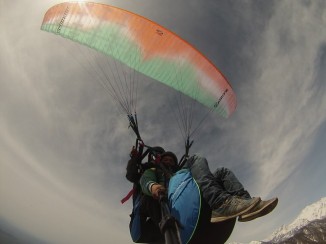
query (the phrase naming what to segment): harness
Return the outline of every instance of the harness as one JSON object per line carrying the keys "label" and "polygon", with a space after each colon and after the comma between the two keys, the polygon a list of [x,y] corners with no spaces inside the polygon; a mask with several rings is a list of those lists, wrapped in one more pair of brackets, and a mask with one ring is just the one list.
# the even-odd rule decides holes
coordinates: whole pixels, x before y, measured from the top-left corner
{"label": "harness", "polygon": [[[165,179],[165,185],[166,189],[169,189],[169,181],[173,174],[171,174],[170,169],[165,166],[161,161],[161,157],[157,147],[152,147],[145,145],[141,139],[137,138],[130,155],[132,161],[128,161],[127,172],[130,168],[136,176],[127,179],[135,179],[133,187],[130,191],[121,201],[122,204],[132,197],[133,201],[133,206],[129,228],[130,228],[130,233],[133,241],[137,243],[148,242],[145,238],[144,234],[146,221],[141,214],[141,209],[143,193],[140,188],[139,180],[144,171],[150,168],[156,168],[155,173],[159,179],[158,174],[163,174]],[[179,244],[185,239],[192,235],[192,229],[189,235],[189,231],[185,231],[180,222],[174,216],[171,211],[175,211],[173,207],[170,210],[170,200],[166,195],[161,195],[159,199],[162,217],[161,221],[159,225],[160,233],[164,234],[165,241],[169,244]],[[186,142],[186,153],[177,164],[176,172],[183,167],[188,158],[188,153],[192,143]],[[130,163],[134,163],[136,167],[129,167]],[[142,162],[147,156],[147,162],[142,164]],[[185,229],[189,230],[188,225]],[[182,224],[188,224],[188,221]],[[184,183],[180,184],[184,186]]]}

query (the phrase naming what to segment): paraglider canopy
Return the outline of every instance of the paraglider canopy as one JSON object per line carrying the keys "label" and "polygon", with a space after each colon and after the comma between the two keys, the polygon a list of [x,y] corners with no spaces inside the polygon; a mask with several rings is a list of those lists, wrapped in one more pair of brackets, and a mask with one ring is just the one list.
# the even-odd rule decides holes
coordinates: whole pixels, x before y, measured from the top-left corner
{"label": "paraglider canopy", "polygon": [[[66,2],[51,7],[45,14],[41,29],[61,36],[100,52],[110,59],[109,63],[101,62],[92,65],[101,66],[101,70],[106,73],[101,77],[101,83],[115,99],[126,113],[130,115],[135,112],[135,100],[137,96],[137,89],[135,73],[142,73],[164,84],[202,104],[210,110],[214,111],[226,118],[232,114],[236,107],[236,97],[229,83],[220,71],[200,52],[186,41],[167,29],[152,21],[134,13],[108,5],[86,2]],[[185,129],[185,137],[189,137],[191,130],[191,107],[180,111],[180,125]],[[123,68],[130,67],[128,72]],[[134,125],[138,126],[135,118]],[[183,106],[182,101],[178,106]],[[105,64],[110,66],[105,68]]]}

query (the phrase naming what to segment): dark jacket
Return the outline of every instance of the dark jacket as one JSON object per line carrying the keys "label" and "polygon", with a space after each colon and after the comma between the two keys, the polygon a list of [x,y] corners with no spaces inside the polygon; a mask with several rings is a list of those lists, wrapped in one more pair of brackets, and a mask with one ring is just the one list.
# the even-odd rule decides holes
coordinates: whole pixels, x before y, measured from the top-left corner
{"label": "dark jacket", "polygon": [[138,157],[132,157],[128,162],[126,170],[126,177],[129,181],[134,183],[138,183],[141,175],[139,166],[140,164],[140,158]]}

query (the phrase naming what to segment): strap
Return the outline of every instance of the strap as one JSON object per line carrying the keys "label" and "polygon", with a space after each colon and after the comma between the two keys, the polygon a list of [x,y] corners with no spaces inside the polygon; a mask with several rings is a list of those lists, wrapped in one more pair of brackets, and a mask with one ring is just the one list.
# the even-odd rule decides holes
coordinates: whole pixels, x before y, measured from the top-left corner
{"label": "strap", "polygon": [[123,204],[131,198],[131,197],[134,193],[135,192],[135,188],[132,188],[126,196],[122,199],[121,200],[122,205]]}

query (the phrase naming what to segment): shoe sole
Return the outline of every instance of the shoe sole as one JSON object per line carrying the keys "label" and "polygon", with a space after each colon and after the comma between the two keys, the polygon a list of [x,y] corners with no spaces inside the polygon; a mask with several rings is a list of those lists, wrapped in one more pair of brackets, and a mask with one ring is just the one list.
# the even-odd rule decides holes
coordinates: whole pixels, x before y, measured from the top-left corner
{"label": "shoe sole", "polygon": [[247,222],[255,219],[266,215],[273,211],[273,209],[277,206],[278,202],[278,201],[277,197],[276,199],[267,205],[260,209],[252,213],[243,215],[244,216],[239,216],[238,221],[241,222]]}
{"label": "shoe sole", "polygon": [[225,221],[229,219],[235,218],[249,211],[253,208],[258,205],[258,204],[261,200],[258,196],[256,200],[256,201],[251,204],[247,209],[245,209],[242,211],[236,214],[230,216],[220,217],[215,217],[211,218],[211,223],[215,223]]}

